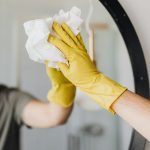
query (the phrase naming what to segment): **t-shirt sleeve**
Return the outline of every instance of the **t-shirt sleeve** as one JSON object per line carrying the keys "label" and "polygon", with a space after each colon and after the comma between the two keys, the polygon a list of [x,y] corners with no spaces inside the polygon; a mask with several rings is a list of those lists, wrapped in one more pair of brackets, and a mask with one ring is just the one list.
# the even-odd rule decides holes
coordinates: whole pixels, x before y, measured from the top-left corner
{"label": "t-shirt sleeve", "polygon": [[34,99],[35,100],[36,98],[28,93],[18,90],[14,90],[16,91],[12,91],[9,95],[9,102],[13,104],[10,105],[13,106],[14,112],[13,110],[13,115],[15,120],[17,123],[17,124],[21,125],[23,123],[22,120],[22,114],[24,109],[26,105]]}

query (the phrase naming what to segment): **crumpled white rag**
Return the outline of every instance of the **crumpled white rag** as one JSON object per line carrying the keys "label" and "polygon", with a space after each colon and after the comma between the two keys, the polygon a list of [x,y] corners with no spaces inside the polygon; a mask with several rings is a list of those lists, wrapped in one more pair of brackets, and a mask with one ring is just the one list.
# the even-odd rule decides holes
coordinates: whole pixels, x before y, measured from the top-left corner
{"label": "crumpled white rag", "polygon": [[[31,59],[37,62],[44,63],[45,60],[48,60],[49,64],[48,62],[49,67],[58,68],[56,64],[57,61],[62,62],[67,63],[67,62],[64,56],[61,51],[51,44],[47,42],[48,36],[50,33],[53,34],[52,29],[52,25],[54,21],[56,21],[61,24],[63,22],[65,22],[71,29],[74,33],[76,36],[80,31],[80,27],[83,21],[80,17],[81,15],[81,11],[79,8],[75,7],[73,7],[70,11],[66,12],[65,12],[62,10],[59,11],[59,13],[52,17],[45,19],[41,19],[29,21],[25,23],[24,24],[25,31],[28,37],[26,44],[26,48],[30,58]],[[77,94],[76,101],[78,105],[85,109],[90,110],[99,110],[99,106],[91,101],[91,99],[79,90],[77,90]]]}
{"label": "crumpled white rag", "polygon": [[54,21],[56,21],[61,24],[63,22],[65,22],[71,29],[74,33],[76,36],[80,31],[80,27],[83,21],[80,16],[81,16],[81,11],[79,8],[75,7],[73,7],[70,11],[66,12],[65,12],[62,10],[60,10],[58,14],[54,15],[54,16],[49,18],[43,19],[32,20],[24,23],[24,28],[26,33],[28,37],[26,44],[26,49],[29,55],[30,59],[37,62],[44,63],[45,60],[48,60],[48,65],[49,67],[58,68],[56,62],[62,62],[67,63],[67,62],[64,56],[60,50],[59,50],[54,46],[47,41],[49,33],[53,34],[52,29],[52,25]]}

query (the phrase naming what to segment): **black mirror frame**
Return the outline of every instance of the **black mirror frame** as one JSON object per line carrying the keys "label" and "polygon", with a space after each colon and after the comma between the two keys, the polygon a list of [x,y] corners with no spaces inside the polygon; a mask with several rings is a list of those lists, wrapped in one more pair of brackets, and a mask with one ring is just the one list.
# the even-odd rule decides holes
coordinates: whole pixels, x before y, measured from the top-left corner
{"label": "black mirror frame", "polygon": [[[138,94],[147,98],[149,98],[150,93],[149,92],[149,82],[147,69],[145,60],[142,48],[139,40],[135,30],[127,14],[123,8],[117,0],[99,0],[104,6],[110,14],[114,20],[123,38],[126,45],[131,62],[133,72],[134,80],[135,92]],[[128,150],[143,150],[145,149],[146,139],[135,130],[133,130],[131,139],[130,144]]]}

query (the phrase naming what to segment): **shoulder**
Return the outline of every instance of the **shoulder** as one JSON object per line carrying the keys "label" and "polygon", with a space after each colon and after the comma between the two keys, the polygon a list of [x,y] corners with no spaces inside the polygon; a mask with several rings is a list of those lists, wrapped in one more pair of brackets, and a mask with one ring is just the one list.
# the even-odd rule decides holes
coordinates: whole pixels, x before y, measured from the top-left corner
{"label": "shoulder", "polygon": [[34,99],[36,98],[27,92],[25,92],[17,88],[8,87],[4,85],[0,85],[0,96],[1,102],[3,101],[9,105],[10,106],[14,106],[18,104],[19,103],[23,103],[29,101],[33,99]]}
{"label": "shoulder", "polygon": [[22,121],[22,113],[24,109],[27,105],[27,104],[31,102],[35,99],[36,99],[36,98],[27,92],[25,92],[17,88],[13,88],[0,85],[0,105],[3,106],[3,109],[8,112],[8,116],[10,113],[11,115],[14,119],[17,124],[21,125]]}

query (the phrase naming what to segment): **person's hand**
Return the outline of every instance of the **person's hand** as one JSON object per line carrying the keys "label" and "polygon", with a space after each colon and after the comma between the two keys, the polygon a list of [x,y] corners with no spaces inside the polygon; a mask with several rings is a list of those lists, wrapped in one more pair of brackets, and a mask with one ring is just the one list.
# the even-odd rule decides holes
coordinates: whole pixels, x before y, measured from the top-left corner
{"label": "person's hand", "polygon": [[52,89],[48,92],[48,96],[47,96],[49,101],[53,103],[55,103],[61,105],[63,107],[69,107],[73,104],[75,96],[76,89],[74,85],[60,72],[62,71],[56,70],[58,69],[50,68],[48,67],[48,63],[46,61],[46,71],[48,76],[52,83]]}
{"label": "person's hand", "polygon": [[69,65],[67,65],[63,63],[58,62],[59,67],[62,72],[65,76],[69,80],[77,87],[81,89],[84,92],[91,97],[103,107],[112,112],[111,106],[117,99],[126,89],[114,81],[105,76],[97,71],[96,67],[91,60],[86,50],[81,37],[80,35],[76,36],[73,33],[68,26],[64,23],[61,25],[55,22],[53,24],[53,29],[59,37],[59,38],[56,37],[52,35],[49,35],[48,41],[62,51],[68,61]]}

